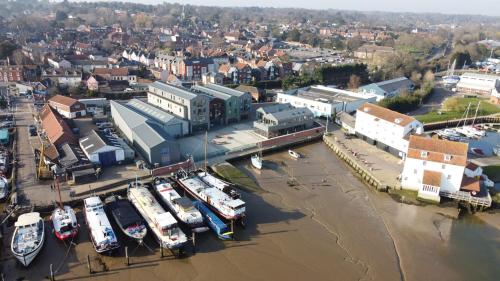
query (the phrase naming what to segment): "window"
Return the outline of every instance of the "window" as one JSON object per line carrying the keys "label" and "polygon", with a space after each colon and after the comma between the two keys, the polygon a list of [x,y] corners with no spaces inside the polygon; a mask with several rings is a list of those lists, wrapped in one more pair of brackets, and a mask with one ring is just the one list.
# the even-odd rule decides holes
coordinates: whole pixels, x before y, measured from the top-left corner
{"label": "window", "polygon": [[421,157],[426,158],[427,158],[428,154],[428,152],[426,151],[421,151]]}
{"label": "window", "polygon": [[449,180],[451,180],[451,175],[448,175],[447,178]]}
{"label": "window", "polygon": [[445,154],[444,159],[446,161],[451,161],[452,157],[451,155],[447,154]]}
{"label": "window", "polygon": [[424,161],[423,162],[423,166],[426,166],[426,163],[428,162]]}
{"label": "window", "polygon": [[442,166],[442,169],[445,169],[446,167],[446,165],[444,163]]}

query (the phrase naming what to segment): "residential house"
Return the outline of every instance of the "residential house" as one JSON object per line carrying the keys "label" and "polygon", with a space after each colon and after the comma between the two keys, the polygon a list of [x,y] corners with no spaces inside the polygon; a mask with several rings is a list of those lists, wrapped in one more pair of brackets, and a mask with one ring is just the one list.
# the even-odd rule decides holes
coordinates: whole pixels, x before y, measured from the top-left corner
{"label": "residential house", "polygon": [[423,124],[414,118],[385,108],[374,104],[366,103],[357,109],[355,125],[355,132],[357,136],[371,144],[375,145],[381,149],[401,158],[405,159],[408,149],[408,139],[411,134],[421,134],[423,131]]}
{"label": "residential house", "polygon": [[184,59],[179,62],[179,67],[176,74],[182,79],[189,81],[201,81],[204,73],[216,71],[215,66],[213,59],[209,58],[194,58],[192,59]]}
{"label": "residential house", "polygon": [[99,87],[99,83],[98,82],[94,77],[95,76],[91,76],[86,80],[87,89],[91,91],[98,91]]}
{"label": "residential house", "polygon": [[202,74],[202,83],[205,84],[209,83],[222,85],[224,81],[224,77],[221,73],[213,72],[209,72]]}
{"label": "residential house", "polygon": [[18,65],[12,65],[6,64],[4,65],[0,65],[0,82],[16,82],[23,81],[23,67]]}
{"label": "residential house", "polygon": [[42,77],[41,75],[42,80],[46,79],[50,79],[54,83],[61,85],[69,86],[71,87],[75,87],[79,86],[82,80],[82,75],[81,71],[74,69],[47,69],[42,71]]}
{"label": "residential house", "polygon": [[244,85],[240,85],[234,89],[244,92],[248,92],[252,96],[252,100],[255,102],[261,102],[265,101],[265,91],[256,87],[252,86]]}
{"label": "residential house", "polygon": [[119,68],[99,68],[95,69],[93,74],[107,81],[120,81],[137,82],[137,77],[136,75],[132,75],[129,73],[129,69],[125,67],[121,67]]}
{"label": "residential house", "polygon": [[58,58],[48,58],[47,60],[48,64],[54,68],[60,69],[64,69],[71,68],[72,66],[70,62],[64,59]]}

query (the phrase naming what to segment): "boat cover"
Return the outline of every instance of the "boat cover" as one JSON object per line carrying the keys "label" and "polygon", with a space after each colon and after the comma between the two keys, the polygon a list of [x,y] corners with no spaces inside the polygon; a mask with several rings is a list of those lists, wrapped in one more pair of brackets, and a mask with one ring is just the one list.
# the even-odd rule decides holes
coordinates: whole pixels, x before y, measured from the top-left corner
{"label": "boat cover", "polygon": [[135,210],[129,201],[125,200],[118,200],[108,203],[108,208],[112,213],[114,217],[121,226],[122,228],[126,228],[131,225],[137,224],[139,222],[143,222],[143,220]]}

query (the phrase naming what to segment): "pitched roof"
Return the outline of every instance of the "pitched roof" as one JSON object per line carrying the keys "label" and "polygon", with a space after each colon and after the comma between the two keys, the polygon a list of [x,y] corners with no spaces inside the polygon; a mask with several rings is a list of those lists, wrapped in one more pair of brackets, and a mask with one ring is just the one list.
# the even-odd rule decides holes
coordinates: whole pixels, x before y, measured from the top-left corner
{"label": "pitched roof", "polygon": [[92,130],[89,134],[79,140],[80,146],[89,154],[91,154],[106,146],[110,146],[119,147],[119,144],[115,142],[107,135],[102,132],[94,130]]}
{"label": "pitched roof", "polygon": [[230,95],[239,97],[244,95],[248,93],[244,92],[234,89],[215,84],[209,83],[205,85],[205,87],[221,92],[225,93]]}
{"label": "pitched roof", "polygon": [[412,85],[413,85],[413,82],[407,78],[403,76],[404,77],[401,77],[376,83],[374,84],[376,85],[380,88],[386,92],[391,93],[399,89],[407,88]]}
{"label": "pitched roof", "polygon": [[[413,135],[411,135],[409,141],[408,153],[407,157],[410,158],[442,163],[456,165],[465,167],[467,162],[467,156],[468,144],[464,143],[425,137]],[[446,155],[452,156],[449,160],[445,160]],[[422,152],[427,152],[427,156],[422,155]]]}
{"label": "pitched roof", "polygon": [[438,187],[442,186],[441,185],[441,183],[442,173],[428,170],[424,170],[422,183],[428,185]]}
{"label": "pitched roof", "polygon": [[76,139],[70,127],[57,112],[52,109],[49,105],[45,105],[43,108],[41,113],[42,125],[48,138],[51,143],[56,144],[63,139],[67,141],[75,141]]}
{"label": "pitched roof", "polygon": [[403,127],[417,120],[414,118],[404,114],[376,105],[368,103],[364,103],[357,111],[361,111],[376,117]]}
{"label": "pitched roof", "polygon": [[147,116],[160,122],[166,124],[168,123],[175,124],[183,121],[169,113],[139,99],[132,99],[127,103],[127,107],[134,109],[135,111],[139,113]]}
{"label": "pitched roof", "polygon": [[194,98],[198,96],[194,93],[184,88],[179,87],[164,83],[156,81],[151,86],[160,90],[165,91],[176,96],[189,100],[193,99]]}
{"label": "pitched roof", "polygon": [[480,192],[480,180],[475,178],[472,178],[464,176],[462,179],[461,186],[460,190],[464,190],[471,191]]}
{"label": "pitched roof", "polygon": [[59,95],[57,95],[48,100],[50,101],[48,102],[53,102],[64,105],[70,107],[75,104],[79,101],[70,97]]}

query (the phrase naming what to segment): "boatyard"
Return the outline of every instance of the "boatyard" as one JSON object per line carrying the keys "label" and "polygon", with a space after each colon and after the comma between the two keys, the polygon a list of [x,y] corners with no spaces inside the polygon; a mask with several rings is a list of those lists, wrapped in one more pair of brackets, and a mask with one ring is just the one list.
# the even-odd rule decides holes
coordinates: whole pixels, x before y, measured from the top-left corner
{"label": "boatyard", "polygon": [[[304,157],[293,159],[286,151],[264,156],[263,170],[255,170],[248,160],[234,163],[238,169],[251,178],[261,187],[261,191],[249,193],[242,191],[242,198],[247,206],[247,227],[235,226],[235,240],[221,241],[211,231],[196,235],[196,248],[187,248],[183,257],[178,259],[166,250],[161,258],[161,249],[149,233],[141,246],[125,237],[112,220],[121,248],[112,255],[99,255],[93,249],[84,221],[83,213],[77,209],[77,218],[82,228],[74,243],[58,241],[51,231],[51,226],[46,219],[48,237],[39,255],[28,269],[18,265],[6,244],[2,249],[2,271],[6,280],[21,278],[28,280],[40,280],[49,277],[51,265],[56,280],[94,279],[99,280],[135,280],[139,278],[150,280],[176,279],[181,280],[212,280],[222,275],[233,275],[235,280],[262,280],[260,278],[330,280],[331,275],[341,279],[406,280],[418,280],[422,270],[432,268],[428,273],[429,279],[454,280],[469,280],[480,274],[482,280],[494,280],[499,273],[494,261],[498,258],[498,251],[490,247],[491,239],[499,234],[500,230],[484,223],[479,224],[470,218],[456,219],[456,210],[429,206],[424,208],[398,203],[385,194],[376,192],[360,183],[345,164],[335,158],[327,146],[320,142],[294,149]],[[450,258],[464,250],[480,267],[465,267],[469,262]],[[4,241],[10,241],[11,226],[6,229]],[[471,234],[466,236],[462,234],[465,229]],[[41,214],[46,218],[50,214]]]}

